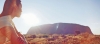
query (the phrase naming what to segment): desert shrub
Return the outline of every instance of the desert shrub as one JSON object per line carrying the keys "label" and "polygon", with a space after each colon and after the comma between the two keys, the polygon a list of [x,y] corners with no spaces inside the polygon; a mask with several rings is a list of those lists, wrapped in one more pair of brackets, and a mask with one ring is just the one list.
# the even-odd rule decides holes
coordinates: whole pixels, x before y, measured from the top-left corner
{"label": "desert shrub", "polygon": [[28,42],[28,44],[100,44],[100,35],[92,35],[88,33],[82,33],[77,35],[75,36],[76,35],[65,34],[67,35],[59,34],[54,34],[50,35],[52,34],[48,35],[50,34],[44,34],[30,35],[24,35],[26,38]]}

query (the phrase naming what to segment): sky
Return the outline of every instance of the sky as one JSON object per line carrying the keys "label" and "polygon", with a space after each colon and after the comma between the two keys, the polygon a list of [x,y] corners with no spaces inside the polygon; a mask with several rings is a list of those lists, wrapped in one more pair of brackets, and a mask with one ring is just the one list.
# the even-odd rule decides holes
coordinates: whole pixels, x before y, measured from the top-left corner
{"label": "sky", "polygon": [[[50,24],[62,22],[65,23],[75,23],[86,26],[89,26],[91,30],[94,34],[100,34],[100,0],[21,0],[22,2],[21,1],[22,5],[22,13],[20,18],[14,18],[13,21],[14,22],[17,29],[19,31],[24,34],[26,34],[29,29],[33,26],[36,26],[46,24]],[[5,0],[0,0],[0,13],[2,12],[3,6]]]}

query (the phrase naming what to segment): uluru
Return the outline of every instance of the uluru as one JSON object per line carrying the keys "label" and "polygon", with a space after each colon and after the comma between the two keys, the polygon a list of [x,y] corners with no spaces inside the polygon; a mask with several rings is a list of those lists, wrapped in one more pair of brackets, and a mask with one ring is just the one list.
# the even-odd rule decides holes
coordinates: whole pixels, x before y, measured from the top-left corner
{"label": "uluru", "polygon": [[82,25],[73,23],[55,23],[53,24],[46,24],[38,26],[32,27],[28,30],[27,34],[70,34],[83,33],[88,32],[89,34],[93,34],[90,28],[87,26]]}

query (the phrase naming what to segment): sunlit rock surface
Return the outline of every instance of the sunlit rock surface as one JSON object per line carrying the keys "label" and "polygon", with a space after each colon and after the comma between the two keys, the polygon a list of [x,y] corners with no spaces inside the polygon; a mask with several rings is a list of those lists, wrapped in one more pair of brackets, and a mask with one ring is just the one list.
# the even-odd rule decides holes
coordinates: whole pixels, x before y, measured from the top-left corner
{"label": "sunlit rock surface", "polygon": [[34,27],[32,27],[28,30],[27,34],[77,34],[87,32],[90,34],[94,34],[90,31],[92,30],[87,26],[79,25],[80,24],[67,23],[56,23],[52,24],[47,24]]}

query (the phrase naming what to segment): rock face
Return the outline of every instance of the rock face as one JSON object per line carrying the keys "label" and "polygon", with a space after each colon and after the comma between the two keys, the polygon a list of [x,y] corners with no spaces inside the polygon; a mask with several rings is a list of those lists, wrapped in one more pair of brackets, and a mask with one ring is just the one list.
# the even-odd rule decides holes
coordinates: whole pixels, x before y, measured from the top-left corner
{"label": "rock face", "polygon": [[90,31],[92,30],[87,26],[79,25],[79,24],[65,23],[57,23],[53,24],[47,24],[34,27],[31,27],[27,33],[28,34],[76,34],[76,32],[80,33],[89,32],[87,33],[94,34]]}

